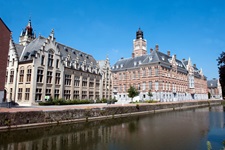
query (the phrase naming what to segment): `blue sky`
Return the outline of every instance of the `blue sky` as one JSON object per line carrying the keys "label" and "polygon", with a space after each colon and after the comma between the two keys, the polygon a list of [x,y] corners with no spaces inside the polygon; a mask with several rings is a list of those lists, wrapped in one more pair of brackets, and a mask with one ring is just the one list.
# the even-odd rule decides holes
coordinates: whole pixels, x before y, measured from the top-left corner
{"label": "blue sky", "polygon": [[186,59],[191,58],[193,64],[196,64],[198,68],[202,68],[205,76],[209,79],[218,78],[217,59],[221,52],[225,50],[225,0],[60,0],[35,0],[0,0],[0,16],[13,33],[13,39],[18,44],[19,35],[22,29],[26,26],[31,15],[32,25],[37,35],[48,36],[52,29],[54,29],[57,42],[67,45],[85,52],[94,56],[96,60],[104,60],[108,54],[112,66],[121,57],[127,58],[131,57],[133,40],[139,27],[144,31],[144,37],[148,43],[148,54],[150,48],[154,48],[157,43],[161,52],[166,53],[169,49],[172,55],[176,54],[178,59]]}

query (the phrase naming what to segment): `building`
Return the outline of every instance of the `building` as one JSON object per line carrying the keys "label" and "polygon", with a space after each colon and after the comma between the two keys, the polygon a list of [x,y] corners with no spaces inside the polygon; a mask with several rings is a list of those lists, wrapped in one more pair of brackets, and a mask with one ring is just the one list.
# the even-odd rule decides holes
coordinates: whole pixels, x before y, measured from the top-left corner
{"label": "building", "polygon": [[9,28],[6,25],[0,17],[0,50],[1,54],[0,65],[0,73],[2,76],[0,78],[0,103],[5,101],[6,100],[6,96],[4,88],[5,86],[5,76],[4,76],[6,73],[7,61],[8,57],[9,45],[10,36],[11,32]]}
{"label": "building", "polygon": [[[102,98],[101,95],[103,96],[110,97],[110,88],[108,93],[101,94],[103,89],[105,92],[108,86],[108,81],[102,79],[102,75],[108,75],[108,61],[101,71],[98,63],[93,56],[63,44],[56,42],[54,35],[54,29],[47,38],[40,36],[36,37],[29,19],[28,24],[24,30],[22,30],[19,40],[19,44],[15,44],[11,38],[10,40],[9,55],[6,78],[6,83],[5,87],[7,91],[7,97],[8,101],[14,101],[21,105],[30,105],[37,104],[38,102],[47,100],[51,97],[56,99],[63,98],[67,100],[78,99],[83,99],[94,100]],[[108,87],[111,88],[111,82]],[[101,90],[100,86],[104,87]]]}
{"label": "building", "polygon": [[100,89],[102,89],[102,92],[100,94],[100,98],[111,99],[112,97],[112,77],[110,63],[109,59],[107,56],[106,60],[103,60],[97,61],[99,65],[100,69],[100,73],[102,77],[101,83],[100,85]]}
{"label": "building", "polygon": [[[206,78],[203,74],[202,70],[197,68],[195,64],[193,66],[190,58],[187,60],[184,59],[182,60],[177,59],[176,55],[171,55],[169,50],[166,54],[160,51],[158,45],[156,45],[154,50],[150,48],[150,54],[147,53],[147,41],[144,39],[143,32],[140,28],[136,33],[136,39],[133,40],[133,50],[131,58],[122,58],[115,63],[112,67],[113,83],[113,95],[117,98],[118,102],[126,103],[132,101],[128,96],[127,91],[131,85],[137,88],[140,92],[139,96],[135,97],[134,100],[147,100],[152,99],[164,102],[169,101],[196,100],[207,99],[207,83]],[[149,91],[154,95],[151,97],[147,96]]]}
{"label": "building", "polygon": [[216,99],[222,99],[222,90],[219,80],[218,80],[215,78],[211,79],[213,80],[209,80],[207,81],[208,91],[209,92],[211,97],[209,98]]}

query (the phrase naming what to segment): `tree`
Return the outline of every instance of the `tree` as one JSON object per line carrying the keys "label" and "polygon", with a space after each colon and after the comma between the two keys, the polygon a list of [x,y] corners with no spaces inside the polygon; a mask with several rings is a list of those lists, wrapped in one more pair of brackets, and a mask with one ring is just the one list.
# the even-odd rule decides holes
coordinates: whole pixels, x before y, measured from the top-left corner
{"label": "tree", "polygon": [[132,100],[131,101],[133,102],[133,99],[134,97],[139,95],[139,93],[137,89],[135,87],[131,86],[130,87],[128,90],[128,98],[129,96]]}
{"label": "tree", "polygon": [[151,98],[153,95],[150,89],[148,92],[148,95],[150,98],[151,101]]}
{"label": "tree", "polygon": [[218,62],[217,66],[218,64],[219,74],[219,79],[222,89],[222,94],[224,98],[225,94],[225,52],[222,52],[218,58],[217,60]]}

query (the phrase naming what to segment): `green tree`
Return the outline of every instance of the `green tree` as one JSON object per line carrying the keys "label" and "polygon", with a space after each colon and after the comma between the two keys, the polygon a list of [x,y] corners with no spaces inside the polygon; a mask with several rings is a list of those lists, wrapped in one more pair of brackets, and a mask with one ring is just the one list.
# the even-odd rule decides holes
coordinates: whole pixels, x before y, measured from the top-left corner
{"label": "green tree", "polygon": [[148,95],[150,98],[151,101],[151,98],[153,95],[150,89],[148,92]]}
{"label": "green tree", "polygon": [[219,79],[222,89],[222,94],[224,98],[225,94],[225,52],[222,52],[218,58],[217,60],[218,62],[217,66],[218,64],[219,74]]}
{"label": "green tree", "polygon": [[133,102],[133,99],[134,97],[139,95],[139,93],[137,89],[135,87],[131,86],[130,87],[128,90],[128,98],[129,96],[132,100],[131,101]]}

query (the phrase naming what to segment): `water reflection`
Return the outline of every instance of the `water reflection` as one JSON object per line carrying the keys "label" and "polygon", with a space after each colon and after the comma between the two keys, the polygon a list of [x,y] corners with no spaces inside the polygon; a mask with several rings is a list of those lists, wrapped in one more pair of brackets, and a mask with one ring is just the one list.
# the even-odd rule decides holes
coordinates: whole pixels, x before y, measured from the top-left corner
{"label": "water reflection", "polygon": [[[225,136],[224,125],[224,116],[223,107],[212,107],[209,113],[209,108],[194,109],[185,111],[180,111],[147,115],[143,116],[130,117],[100,121],[78,124],[74,124],[57,126],[34,129],[21,130],[8,132],[0,133],[0,150],[75,150],[138,150],[146,150],[150,149],[159,150],[163,149],[196,150],[206,149],[206,140],[212,139],[212,148],[221,147],[221,144],[217,146],[214,142],[213,130],[223,129],[219,131]],[[223,135],[220,137],[225,139]]]}

